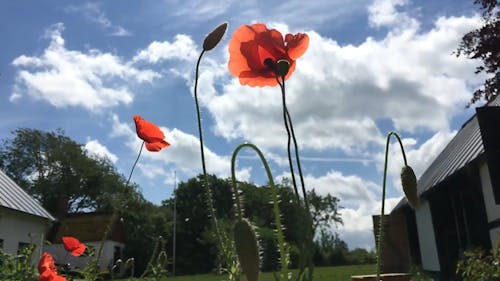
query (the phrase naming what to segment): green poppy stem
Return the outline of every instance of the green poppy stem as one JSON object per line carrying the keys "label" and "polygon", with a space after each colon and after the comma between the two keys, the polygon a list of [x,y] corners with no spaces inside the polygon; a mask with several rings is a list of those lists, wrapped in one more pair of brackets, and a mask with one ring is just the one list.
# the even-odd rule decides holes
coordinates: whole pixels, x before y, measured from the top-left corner
{"label": "green poppy stem", "polygon": [[252,148],[258,155],[265,168],[271,190],[273,203],[273,210],[276,227],[276,233],[278,242],[278,246],[280,254],[281,270],[282,280],[288,280],[288,269],[289,257],[283,232],[283,227],[280,214],[278,193],[273,178],[271,170],[263,154],[257,146],[251,143],[243,143],[236,147],[236,148],[233,152],[231,164],[231,171],[233,191],[235,198],[237,210],[237,219],[242,219],[243,213],[240,203],[239,193],[237,187],[236,175],[235,174],[236,158],[239,151],[245,147]]}
{"label": "green poppy stem", "polygon": [[282,98],[283,116],[284,123],[287,134],[287,150],[289,166],[292,180],[292,183],[296,197],[297,203],[300,207],[301,203],[300,197],[299,195],[295,177],[293,162],[291,154],[291,133],[287,116],[287,110],[285,98],[285,81],[284,77],[281,77],[281,82],[278,77],[277,79],[278,83],[280,86],[282,94]]}
{"label": "green poppy stem", "polygon": [[387,135],[385,150],[384,171],[383,176],[382,195],[381,216],[380,214],[379,225],[378,239],[377,252],[377,268],[376,277],[377,281],[381,280],[380,279],[381,263],[382,251],[383,247],[382,247],[384,235],[384,219],[385,205],[386,185],[387,171],[388,159],[389,145],[391,136],[396,137],[400,145],[402,153],[405,166],[407,166],[407,161],[401,138],[396,132],[392,131]]}
{"label": "green poppy stem", "polygon": [[[200,54],[196,66],[195,79],[194,92],[194,96],[196,108],[198,129],[200,144],[201,159],[202,165],[203,177],[203,181],[202,185],[204,186],[207,204],[212,221],[213,226],[215,230],[218,243],[219,249],[223,249],[223,247],[217,220],[213,202],[213,198],[209,183],[206,169],[204,149],[203,134],[202,130],[201,117],[200,109],[198,99],[198,94],[197,90],[198,86],[199,71],[199,67],[202,57],[206,50],[203,50]],[[230,262],[227,259],[226,262]]]}
{"label": "green poppy stem", "polygon": [[[107,239],[111,230],[113,222],[117,219],[119,207],[115,207],[114,206],[112,215],[109,222],[106,226],[104,234],[102,239],[100,243],[98,253],[94,261],[95,265],[95,266],[94,270],[98,271],[98,265],[103,249],[105,240]],[[141,155],[145,142],[143,141],[140,148],[139,152],[135,160],[130,172],[127,180],[124,186],[128,186],[129,184],[135,168]],[[97,275],[97,272],[92,273]],[[119,204],[121,201],[120,199]]]}

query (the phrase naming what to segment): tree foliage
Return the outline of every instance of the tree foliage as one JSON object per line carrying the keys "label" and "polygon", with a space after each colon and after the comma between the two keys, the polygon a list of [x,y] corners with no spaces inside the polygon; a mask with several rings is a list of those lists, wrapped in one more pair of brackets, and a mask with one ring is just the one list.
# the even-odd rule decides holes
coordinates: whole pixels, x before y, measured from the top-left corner
{"label": "tree foliage", "polygon": [[486,79],[483,86],[474,92],[469,104],[470,105],[483,98],[488,101],[494,98],[500,91],[500,1],[496,0],[474,0],[474,4],[479,4],[482,12],[483,26],[464,35],[457,50],[457,56],[464,55],[472,59],[480,59],[483,63],[476,68],[476,73],[482,73],[493,74],[490,78]]}
{"label": "tree foliage", "polygon": [[107,159],[92,156],[79,144],[64,135],[64,131],[44,132],[39,130],[22,128],[13,132],[14,138],[5,140],[0,148],[0,167],[10,177],[30,194],[41,202],[44,207],[50,212],[57,215],[59,213],[104,210],[110,210],[113,197],[117,194],[125,192],[133,187],[126,186],[123,176],[119,174]]}

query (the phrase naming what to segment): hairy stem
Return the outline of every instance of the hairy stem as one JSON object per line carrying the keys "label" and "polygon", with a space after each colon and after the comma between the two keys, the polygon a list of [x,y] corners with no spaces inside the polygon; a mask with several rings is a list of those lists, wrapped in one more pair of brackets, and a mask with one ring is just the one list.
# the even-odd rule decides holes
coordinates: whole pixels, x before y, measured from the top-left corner
{"label": "hairy stem", "polygon": [[401,139],[399,135],[395,132],[391,131],[387,136],[385,151],[384,170],[383,174],[382,195],[381,209],[381,213],[379,221],[378,241],[377,250],[377,278],[376,276],[377,281],[380,280],[382,251],[383,247],[382,247],[384,235],[384,219],[385,205],[386,183],[387,173],[388,159],[389,145],[391,136],[395,136],[398,141],[400,145],[405,166],[407,166],[407,161],[405,153]]}
{"label": "hairy stem", "polygon": [[[240,150],[246,147],[252,148],[258,155],[264,166],[268,179],[271,190],[273,203],[273,211],[275,220],[276,228],[276,232],[278,243],[279,250],[280,254],[281,270],[282,280],[287,280],[288,272],[288,267],[289,259],[288,252],[284,238],[283,230],[283,226],[281,220],[281,216],[279,206],[279,200],[277,191],[270,168],[264,156],[258,147],[253,144],[249,143],[243,143],[236,147],[236,148],[233,152],[231,167],[232,184],[233,186],[237,207],[238,205],[239,197],[237,188],[237,184],[235,172],[236,157]],[[241,206],[239,207],[239,220],[242,216]]]}

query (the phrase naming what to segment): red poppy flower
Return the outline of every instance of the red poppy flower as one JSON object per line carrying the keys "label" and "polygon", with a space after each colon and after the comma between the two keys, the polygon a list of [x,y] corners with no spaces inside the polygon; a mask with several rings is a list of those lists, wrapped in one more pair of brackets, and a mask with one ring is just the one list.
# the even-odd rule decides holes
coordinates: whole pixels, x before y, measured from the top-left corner
{"label": "red poppy flower", "polygon": [[286,60],[290,64],[285,79],[288,79],[295,69],[295,60],[304,54],[308,47],[309,43],[309,38],[307,34],[301,33],[293,34],[287,34],[284,39],[280,32],[274,29],[268,30],[264,23],[263,24],[244,25],[238,28],[234,33],[229,45],[230,56],[228,66],[231,73],[239,78],[241,85],[258,86],[277,86],[276,73],[276,63],[280,60]]}
{"label": "red poppy flower", "polygon": [[39,279],[39,281],[66,281],[66,278],[62,276],[58,275],[57,270],[55,266],[53,257],[49,254],[45,252],[44,252],[39,262],[38,266],[38,270],[40,274]]}
{"label": "red poppy flower", "polygon": [[165,136],[163,132],[159,128],[159,127],[152,123],[144,119],[138,115],[134,115],[133,118],[135,122],[137,135],[145,142],[146,149],[150,151],[159,151],[164,148],[170,145],[169,143],[164,140]]}
{"label": "red poppy flower", "polygon": [[62,237],[64,248],[74,256],[81,256],[84,252],[86,248],[85,244],[82,243],[77,239],[73,237],[65,236]]}

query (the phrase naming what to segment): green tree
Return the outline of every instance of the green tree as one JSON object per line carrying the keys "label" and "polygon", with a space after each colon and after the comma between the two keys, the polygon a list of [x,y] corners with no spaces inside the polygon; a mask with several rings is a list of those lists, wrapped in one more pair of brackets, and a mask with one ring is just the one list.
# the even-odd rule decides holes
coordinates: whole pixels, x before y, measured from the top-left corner
{"label": "green tree", "polygon": [[109,160],[89,155],[83,146],[65,136],[63,131],[45,132],[39,130],[22,128],[13,132],[15,138],[4,140],[0,150],[0,168],[17,183],[33,196],[38,199],[47,210],[56,215],[63,215],[68,212],[79,212],[85,210],[110,210],[113,199],[119,194],[134,187],[124,185],[125,181],[122,175],[118,173]]}
{"label": "green tree", "polygon": [[339,199],[329,194],[322,196],[318,195],[315,191],[315,189],[308,192],[308,196],[309,204],[311,209],[311,213],[313,224],[313,228],[314,232],[317,232],[318,228],[324,229],[329,228],[333,225],[339,224],[343,224],[343,222],[339,210],[341,207],[339,205]]}
{"label": "green tree", "polygon": [[472,59],[480,59],[483,63],[476,68],[476,73],[482,73],[493,74],[490,78],[486,79],[483,86],[474,92],[469,104],[470,105],[483,98],[488,101],[494,98],[500,91],[500,1],[496,0],[474,0],[474,4],[479,4],[482,12],[483,26],[467,33],[463,37],[456,52],[457,56],[464,55]]}

